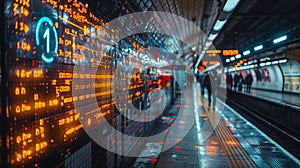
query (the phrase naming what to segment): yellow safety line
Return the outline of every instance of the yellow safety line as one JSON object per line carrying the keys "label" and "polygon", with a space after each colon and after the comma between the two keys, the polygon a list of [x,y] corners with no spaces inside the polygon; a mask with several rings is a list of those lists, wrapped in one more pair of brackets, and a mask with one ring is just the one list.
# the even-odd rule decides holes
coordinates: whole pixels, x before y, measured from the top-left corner
{"label": "yellow safety line", "polygon": [[[216,111],[212,110],[206,110],[207,108],[207,103],[205,102],[202,104],[204,105],[204,109],[207,115],[209,120],[214,128],[215,128],[215,132],[222,145],[224,148],[225,153],[228,158],[230,166],[235,168],[238,167],[247,167],[256,168],[257,166],[249,156],[248,154],[243,148],[240,143],[233,135],[227,126],[223,124],[222,120],[220,120],[220,116],[219,115]],[[227,144],[227,142],[231,142],[234,143],[233,145]]]}

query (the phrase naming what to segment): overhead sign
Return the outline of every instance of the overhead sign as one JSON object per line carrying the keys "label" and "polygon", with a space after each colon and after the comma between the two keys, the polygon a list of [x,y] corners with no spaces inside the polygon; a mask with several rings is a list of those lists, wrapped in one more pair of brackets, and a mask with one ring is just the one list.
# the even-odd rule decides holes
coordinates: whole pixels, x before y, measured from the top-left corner
{"label": "overhead sign", "polygon": [[217,54],[221,54],[222,52],[222,50],[206,50],[205,52],[207,56],[216,56]]}
{"label": "overhead sign", "polygon": [[235,56],[239,54],[239,50],[206,50],[205,52],[207,56],[216,56],[218,54],[222,54],[224,56]]}
{"label": "overhead sign", "polygon": [[219,61],[203,61],[203,65],[205,66],[209,66],[207,65],[211,66],[219,63]]}
{"label": "overhead sign", "polygon": [[222,56],[235,56],[239,54],[239,50],[223,50],[222,54],[224,55]]}

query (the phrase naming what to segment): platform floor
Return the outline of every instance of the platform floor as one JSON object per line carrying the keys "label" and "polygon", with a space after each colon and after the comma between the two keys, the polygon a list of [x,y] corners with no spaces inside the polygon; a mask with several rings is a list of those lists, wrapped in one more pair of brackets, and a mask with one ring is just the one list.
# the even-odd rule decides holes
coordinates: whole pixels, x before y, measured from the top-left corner
{"label": "platform floor", "polygon": [[[183,139],[177,144],[172,148],[162,153],[158,156],[146,157],[142,157],[137,159],[133,167],[144,168],[151,168],[155,167],[164,168],[180,168],[187,167],[185,168],[208,167],[230,167],[227,157],[221,144],[215,132],[213,132],[204,142],[199,131],[199,127],[203,127],[204,124],[208,128],[212,127],[209,121],[204,109],[201,109],[198,114],[198,122],[193,125],[195,125]],[[180,107],[180,100],[178,99],[168,112],[164,114],[163,119],[158,125],[154,132],[154,133],[158,133],[164,130],[169,122],[171,118],[176,118],[175,114]]]}
{"label": "platform floor", "polygon": [[[271,167],[300,167],[300,161],[293,156],[244,118],[231,108],[219,100],[218,101],[216,110],[207,107],[206,97],[197,99],[199,106],[196,111],[191,111],[191,113],[195,113],[196,120],[193,128],[189,132],[179,143],[172,148],[156,156],[144,158],[141,157],[137,159],[133,167],[157,167],[161,168],[168,167],[181,168],[183,167],[188,168],[209,167],[213,168],[224,167],[260,167],[264,168]],[[174,112],[178,107],[174,105],[164,116],[164,118],[158,126],[156,130],[158,132],[165,128],[166,124],[170,117],[174,118]],[[214,130],[210,136],[203,141],[203,130],[205,126],[214,128]],[[195,92],[200,93],[197,86]],[[176,104],[181,103],[178,99]],[[201,131],[198,130],[200,126]]]}

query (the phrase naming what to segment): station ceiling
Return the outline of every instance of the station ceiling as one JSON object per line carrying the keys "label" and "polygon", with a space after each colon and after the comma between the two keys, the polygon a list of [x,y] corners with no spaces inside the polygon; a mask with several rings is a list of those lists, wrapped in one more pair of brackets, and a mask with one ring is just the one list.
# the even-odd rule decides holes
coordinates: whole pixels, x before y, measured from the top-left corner
{"label": "station ceiling", "polygon": [[[300,12],[299,8],[300,4],[300,0],[241,0],[239,4],[232,14],[214,42],[215,49],[237,49],[242,50],[248,46],[257,44],[261,41],[265,41],[273,38],[280,34],[292,31],[297,34],[300,34]],[[126,0],[122,1],[118,0],[97,0],[99,1],[87,0],[91,2],[96,10],[100,14],[106,16],[108,21],[126,14],[142,11],[161,11],[175,14],[183,17],[195,23],[208,35],[212,30],[213,26],[221,12],[227,0]],[[194,62],[196,61],[195,54],[192,50],[183,50],[186,52],[180,54],[191,57],[187,60]],[[158,44],[163,45],[164,42]],[[222,60],[225,65],[224,58]]]}
{"label": "station ceiling", "polygon": [[299,31],[300,23],[300,9],[299,11],[300,1],[298,0],[241,0],[235,11],[234,11],[229,20],[223,29],[219,37],[216,39],[215,44],[218,48],[233,48],[242,49],[268,39],[273,39],[279,35],[287,33],[291,31]]}

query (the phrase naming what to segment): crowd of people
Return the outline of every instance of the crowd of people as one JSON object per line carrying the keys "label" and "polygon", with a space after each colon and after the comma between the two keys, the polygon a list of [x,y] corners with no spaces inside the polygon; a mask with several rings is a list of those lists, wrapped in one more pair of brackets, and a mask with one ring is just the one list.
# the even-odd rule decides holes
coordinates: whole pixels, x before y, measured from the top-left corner
{"label": "crowd of people", "polygon": [[[221,82],[221,78],[215,70],[211,70],[213,71],[206,72],[201,75],[202,76],[197,76],[197,80],[201,87],[201,94],[204,95],[204,90],[206,89],[207,90],[208,102],[208,106],[211,107],[211,103],[212,101],[212,106],[215,107],[216,101],[217,95],[218,97],[218,92]],[[251,91],[251,86],[253,82],[252,74],[248,73],[244,78],[242,74],[238,73],[234,74],[233,78],[231,74],[227,73],[226,76],[226,86],[228,90],[233,91],[243,91],[250,93]]]}
{"label": "crowd of people", "polygon": [[226,81],[227,89],[231,91],[233,86],[233,90],[236,91],[243,91],[244,88],[244,91],[249,93],[251,92],[251,88],[253,80],[252,74],[248,73],[245,78],[244,78],[240,72],[240,74],[236,73],[233,78],[232,75],[228,73],[226,76]]}

